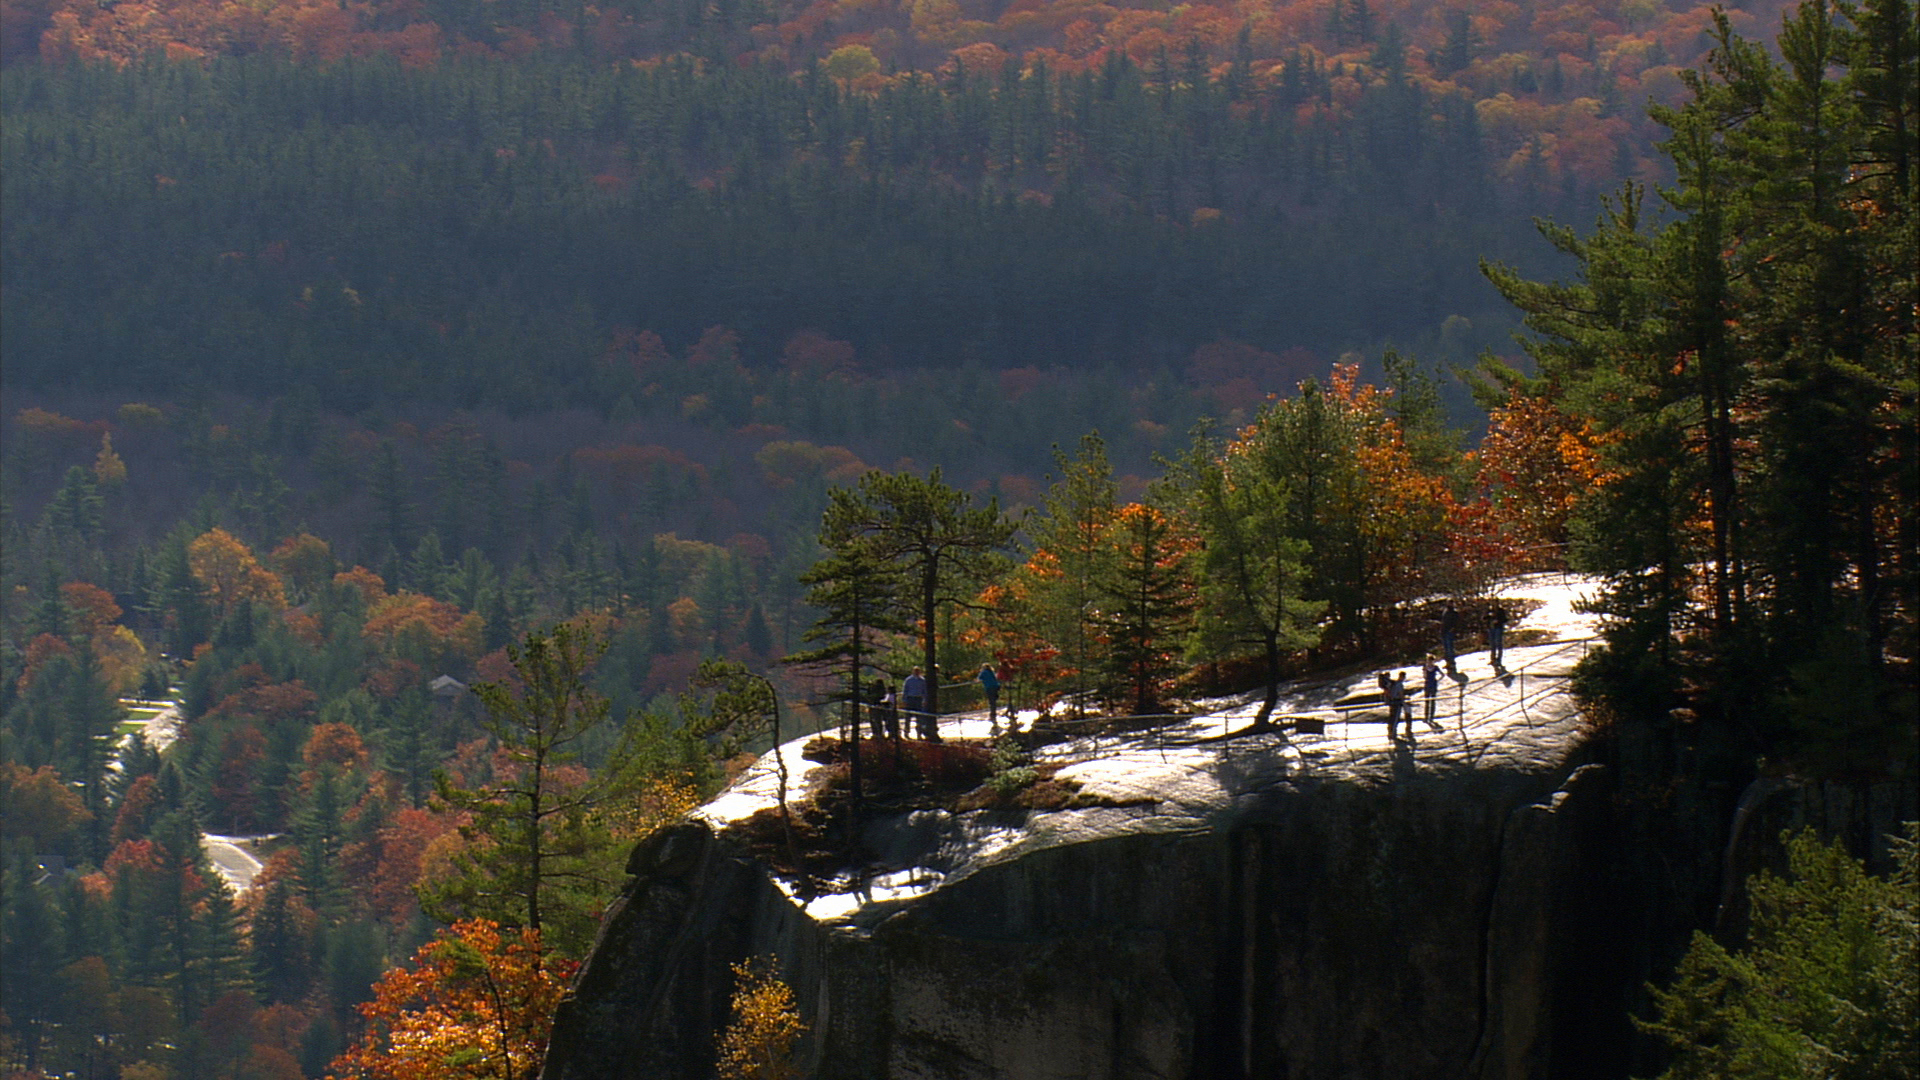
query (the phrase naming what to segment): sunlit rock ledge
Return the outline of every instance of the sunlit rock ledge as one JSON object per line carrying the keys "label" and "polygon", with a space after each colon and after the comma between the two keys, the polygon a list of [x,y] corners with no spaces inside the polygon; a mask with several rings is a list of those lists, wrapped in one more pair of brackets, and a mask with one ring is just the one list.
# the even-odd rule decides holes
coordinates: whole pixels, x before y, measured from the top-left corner
{"label": "sunlit rock ledge", "polygon": [[[1606,810],[1599,767],[1575,768],[1581,721],[1565,682],[1595,629],[1575,605],[1592,584],[1551,575],[1511,581],[1500,594],[1539,605],[1513,627],[1502,674],[1482,651],[1463,655],[1437,701],[1438,732],[1418,722],[1413,740],[1388,741],[1373,671],[1289,687],[1279,712],[1327,720],[1325,734],[1219,736],[1247,728],[1258,701],[1222,699],[1168,729],[1054,742],[1037,752],[1087,794],[1117,805],[1038,811],[920,809],[873,817],[863,828],[867,865],[813,889],[777,874],[729,838],[729,829],[778,802],[772,753],[682,825],[635,850],[630,888],[606,915],[599,944],[558,1016],[546,1078],[712,1076],[714,1035],[726,1025],[731,962],[759,954],[777,957],[810,1029],[800,1065],[819,1077],[1553,1077],[1590,1033],[1566,1006],[1605,957],[1589,907],[1603,901],[1584,838]],[[797,739],[781,747],[796,796],[811,768]],[[986,737],[985,717],[943,718],[948,737]],[[1424,714],[1418,666],[1407,669],[1417,718]]]}
{"label": "sunlit rock ledge", "polygon": [[[1019,812],[925,810],[875,821],[866,829],[866,846],[879,857],[866,873],[837,883],[835,890],[807,900],[794,881],[774,878],[791,898],[820,922],[863,933],[900,902],[995,864],[1053,846],[1126,835],[1200,833],[1228,828],[1278,790],[1335,780],[1367,784],[1403,782],[1464,769],[1551,770],[1561,767],[1580,720],[1565,681],[1594,636],[1593,616],[1575,609],[1593,584],[1556,573],[1515,580],[1495,595],[1541,605],[1509,629],[1509,639],[1537,642],[1507,649],[1498,673],[1484,650],[1460,657],[1455,677],[1443,679],[1435,710],[1441,731],[1420,722],[1412,741],[1389,742],[1381,706],[1340,707],[1342,702],[1377,699],[1376,670],[1290,686],[1281,698],[1278,715],[1321,717],[1326,733],[1220,737],[1248,728],[1259,702],[1240,697],[1204,702],[1193,720],[1150,732],[1074,739],[1041,748],[1035,760],[1062,763],[1059,774],[1090,795],[1133,806]],[[778,771],[771,752],[694,816],[721,830],[777,805]],[[797,798],[815,764],[801,756],[810,735],[784,744],[791,796]],[[988,738],[989,725],[984,713],[943,717],[941,729],[947,737]],[[1418,664],[1385,670],[1407,675],[1416,717],[1425,717]],[[1023,727],[1035,722],[1031,711],[1018,715]]]}

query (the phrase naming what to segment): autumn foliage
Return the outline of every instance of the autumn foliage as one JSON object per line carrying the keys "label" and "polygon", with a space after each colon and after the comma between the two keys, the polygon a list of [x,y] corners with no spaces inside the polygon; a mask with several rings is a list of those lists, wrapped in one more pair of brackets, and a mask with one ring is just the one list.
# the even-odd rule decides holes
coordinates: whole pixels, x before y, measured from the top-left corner
{"label": "autumn foliage", "polygon": [[375,602],[370,609],[362,633],[369,642],[398,656],[429,666],[456,660],[462,662],[470,661],[481,653],[483,621],[478,615],[463,612],[452,604],[418,593],[402,592]]}
{"label": "autumn foliage", "polygon": [[52,768],[45,766],[32,770],[13,762],[0,762],[0,838],[26,838],[39,849],[44,849],[90,818],[78,794],[65,784]]}
{"label": "autumn foliage", "polygon": [[488,920],[460,921],[416,952],[411,965],[392,970],[374,986],[374,999],[358,1007],[368,1027],[360,1042],[332,1063],[330,1074],[336,1080],[522,1080],[537,1073],[552,1021],[552,1015],[576,966],[572,961],[544,955],[537,931],[507,930]]}
{"label": "autumn foliage", "polygon": [[207,593],[210,603],[224,617],[243,603],[260,603],[278,611],[286,606],[284,588],[279,578],[261,565],[249,547],[224,529],[215,528],[195,539],[188,545],[188,556],[193,575]]}
{"label": "autumn foliage", "polygon": [[732,1002],[733,1019],[719,1042],[718,1071],[723,1080],[790,1080],[800,1074],[791,1057],[795,1043],[808,1030],[801,1020],[790,987],[780,979],[777,961],[758,958],[731,965],[736,982]]}
{"label": "autumn foliage", "polygon": [[120,606],[106,590],[85,582],[70,582],[60,587],[61,600],[74,612],[79,632],[85,636],[92,637],[106,627],[118,621],[123,613]]}
{"label": "autumn foliage", "polygon": [[1590,421],[1567,414],[1548,397],[1514,391],[1506,403],[1490,411],[1487,434],[1473,456],[1483,503],[1478,530],[1508,550],[1514,560],[1530,564],[1560,559],[1569,521],[1581,497],[1605,479],[1597,438]]}
{"label": "autumn foliage", "polygon": [[334,575],[333,582],[337,587],[348,587],[354,589],[368,606],[386,597],[386,582],[377,574],[362,566],[357,565]]}
{"label": "autumn foliage", "polygon": [[273,549],[269,558],[285,580],[302,594],[308,594],[322,586],[334,573],[335,562],[330,546],[322,539],[306,532],[287,538]]}
{"label": "autumn foliage", "polygon": [[[1624,102],[1676,99],[1684,89],[1680,72],[1699,61],[1711,23],[1711,5],[1601,4],[1586,0],[1560,5],[1481,4],[1470,11],[1408,0],[1368,3],[1280,0],[1151,9],[1061,0],[982,6],[953,0],[918,0],[901,4],[776,4],[759,22],[731,30],[724,46],[738,61],[804,68],[811,59],[846,92],[871,94],[923,72],[969,72],[995,79],[1004,68],[1073,76],[1123,59],[1146,69],[1174,59],[1186,74],[1232,83],[1235,94],[1287,93],[1308,78],[1326,83],[1309,101],[1289,104],[1303,127],[1352,113],[1368,85],[1405,79],[1437,97],[1465,97],[1499,175],[1527,183],[1602,182],[1617,174],[1622,145],[1645,143],[1646,125]],[[713,40],[686,36],[699,25],[645,18],[624,10],[530,4],[477,21],[402,0],[267,0],[246,4],[208,0],[142,0],[104,5],[88,0],[8,0],[6,54],[123,64],[154,54],[185,62],[221,56],[267,55],[321,64],[385,54],[408,66],[433,66],[450,57],[524,58],[535,53],[578,52],[593,57],[656,60]],[[788,342],[786,364],[824,375],[851,369],[851,346],[804,328]],[[1771,26],[1783,5],[1769,1],[1729,12],[1741,30]],[[1250,412],[1256,402],[1228,381],[1222,391]],[[595,182],[616,191],[627,183],[618,173],[599,173]],[[641,364],[654,341],[623,351]],[[1218,220],[1219,209],[1201,206],[1194,222]]]}

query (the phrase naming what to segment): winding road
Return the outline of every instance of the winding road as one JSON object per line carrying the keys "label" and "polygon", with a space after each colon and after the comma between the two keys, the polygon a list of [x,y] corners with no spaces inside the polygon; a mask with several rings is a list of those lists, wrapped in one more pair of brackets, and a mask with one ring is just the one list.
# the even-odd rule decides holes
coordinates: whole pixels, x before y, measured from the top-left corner
{"label": "winding road", "polygon": [[[267,838],[202,833],[202,844],[213,867],[236,893],[243,893],[249,889],[263,865],[252,849],[252,845]],[[150,747],[157,752],[163,752],[178,739],[181,716],[178,701],[146,701],[127,699],[121,703],[131,709],[159,709],[158,713],[146,719],[134,720]],[[111,765],[117,769],[119,765],[117,758]]]}

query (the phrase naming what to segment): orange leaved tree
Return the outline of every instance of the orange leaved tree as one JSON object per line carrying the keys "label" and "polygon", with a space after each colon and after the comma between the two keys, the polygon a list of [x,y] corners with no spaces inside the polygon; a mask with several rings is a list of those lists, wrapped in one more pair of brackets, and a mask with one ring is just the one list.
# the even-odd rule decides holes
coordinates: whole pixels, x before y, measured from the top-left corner
{"label": "orange leaved tree", "polygon": [[1488,506],[1488,528],[1513,546],[1522,561],[1559,562],[1574,509],[1588,491],[1607,482],[1600,455],[1599,439],[1590,421],[1568,414],[1545,395],[1528,394],[1515,386],[1504,404],[1490,410],[1488,431],[1475,457],[1478,468],[1477,483]]}
{"label": "orange leaved tree", "polygon": [[553,1012],[577,964],[543,954],[538,931],[527,929],[510,936],[489,920],[461,920],[419,950],[410,966],[389,971],[374,987],[374,999],[359,1006],[368,1028],[359,1043],[331,1063],[331,1080],[528,1080],[537,1075],[551,1028]]}
{"label": "orange leaved tree", "polygon": [[283,582],[279,578],[261,565],[247,545],[224,530],[215,528],[193,540],[188,546],[189,565],[193,576],[205,591],[212,605],[222,618],[229,616],[241,603],[262,603],[278,611],[286,606]]}

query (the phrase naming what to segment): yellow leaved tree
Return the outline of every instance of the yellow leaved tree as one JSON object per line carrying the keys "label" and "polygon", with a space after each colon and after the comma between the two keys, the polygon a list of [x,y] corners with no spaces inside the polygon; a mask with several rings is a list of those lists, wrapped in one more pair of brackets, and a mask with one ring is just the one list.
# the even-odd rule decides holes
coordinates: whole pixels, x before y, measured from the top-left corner
{"label": "yellow leaved tree", "polygon": [[719,1044],[718,1072],[722,1080],[790,1080],[800,1074],[792,1060],[794,1045],[807,1029],[802,1022],[790,987],[779,978],[778,962],[770,958],[758,958],[731,965],[737,983],[732,998],[733,1019]]}

